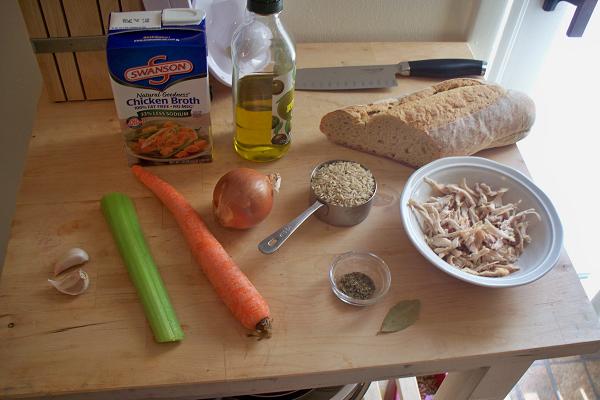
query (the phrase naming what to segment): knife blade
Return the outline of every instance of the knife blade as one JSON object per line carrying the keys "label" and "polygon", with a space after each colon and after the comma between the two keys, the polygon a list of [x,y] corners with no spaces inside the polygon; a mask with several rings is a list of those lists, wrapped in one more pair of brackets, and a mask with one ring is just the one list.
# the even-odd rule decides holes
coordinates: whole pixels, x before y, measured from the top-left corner
{"label": "knife blade", "polygon": [[314,90],[318,91],[337,90],[348,90],[374,88],[385,88],[397,86],[396,75],[424,77],[447,78],[476,75],[481,76],[485,74],[487,64],[485,61],[468,59],[432,59],[428,60],[405,61],[398,64],[385,65],[353,66],[310,68],[303,68],[296,71],[295,89],[300,90]]}

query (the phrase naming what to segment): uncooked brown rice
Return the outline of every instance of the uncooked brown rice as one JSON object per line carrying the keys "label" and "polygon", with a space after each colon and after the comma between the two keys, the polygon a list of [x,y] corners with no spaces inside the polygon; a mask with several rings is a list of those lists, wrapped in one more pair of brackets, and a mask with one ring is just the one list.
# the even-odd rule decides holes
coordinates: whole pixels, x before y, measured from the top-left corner
{"label": "uncooked brown rice", "polygon": [[329,204],[348,207],[361,205],[367,202],[373,194],[375,189],[375,181],[371,172],[367,170],[358,163],[347,161],[338,161],[322,165],[315,173],[311,181],[311,187],[318,198]]}

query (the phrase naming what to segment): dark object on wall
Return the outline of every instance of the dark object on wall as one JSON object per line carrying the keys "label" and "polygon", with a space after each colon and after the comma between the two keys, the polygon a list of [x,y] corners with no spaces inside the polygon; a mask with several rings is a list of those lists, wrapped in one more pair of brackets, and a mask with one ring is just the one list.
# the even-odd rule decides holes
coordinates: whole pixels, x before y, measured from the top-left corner
{"label": "dark object on wall", "polygon": [[597,3],[597,0],[545,0],[542,8],[546,11],[553,11],[559,2],[566,1],[576,6],[576,9],[567,32],[567,36],[572,37],[582,37],[586,27],[589,21]]}

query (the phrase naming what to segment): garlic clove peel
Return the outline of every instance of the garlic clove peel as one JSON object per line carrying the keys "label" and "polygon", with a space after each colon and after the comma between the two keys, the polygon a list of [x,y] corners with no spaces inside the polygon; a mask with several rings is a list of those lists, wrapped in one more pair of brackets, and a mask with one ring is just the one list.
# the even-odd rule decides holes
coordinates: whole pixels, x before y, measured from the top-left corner
{"label": "garlic clove peel", "polygon": [[89,257],[88,253],[84,250],[80,248],[72,248],[64,254],[62,258],[55,264],[54,269],[54,276],[57,276],[63,272],[75,266],[83,264],[89,261]]}
{"label": "garlic clove peel", "polygon": [[62,293],[73,296],[81,294],[88,289],[90,281],[88,274],[81,269],[76,269],[64,273],[54,279],[48,279],[49,283]]}
{"label": "garlic clove peel", "polygon": [[281,175],[278,173],[272,173],[268,175],[268,179],[271,183],[273,187],[273,190],[277,193],[279,192],[281,184]]}

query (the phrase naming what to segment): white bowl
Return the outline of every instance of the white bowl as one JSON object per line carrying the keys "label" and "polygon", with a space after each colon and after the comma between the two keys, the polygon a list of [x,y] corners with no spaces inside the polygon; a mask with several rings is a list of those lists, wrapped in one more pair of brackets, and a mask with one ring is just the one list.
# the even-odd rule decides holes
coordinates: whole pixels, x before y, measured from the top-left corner
{"label": "white bowl", "polygon": [[[510,287],[527,284],[540,278],[554,267],[560,257],[563,241],[563,229],[556,211],[550,200],[529,178],[512,168],[487,159],[476,157],[449,157],[434,161],[422,167],[413,173],[408,180],[401,195],[400,204],[401,217],[404,228],[409,238],[420,253],[439,269],[458,279],[478,285],[489,287]],[[520,270],[504,277],[481,277],[464,272],[441,259],[425,242],[423,233],[416,217],[408,205],[409,198],[418,201],[426,201],[432,193],[430,186],[424,180],[425,176],[441,183],[459,183],[464,176],[469,185],[479,182],[485,182],[493,188],[509,188],[502,200],[510,202],[520,201],[519,210],[534,208],[541,217],[541,221],[532,218],[527,232],[533,240],[526,245],[524,251],[517,261]]]}

